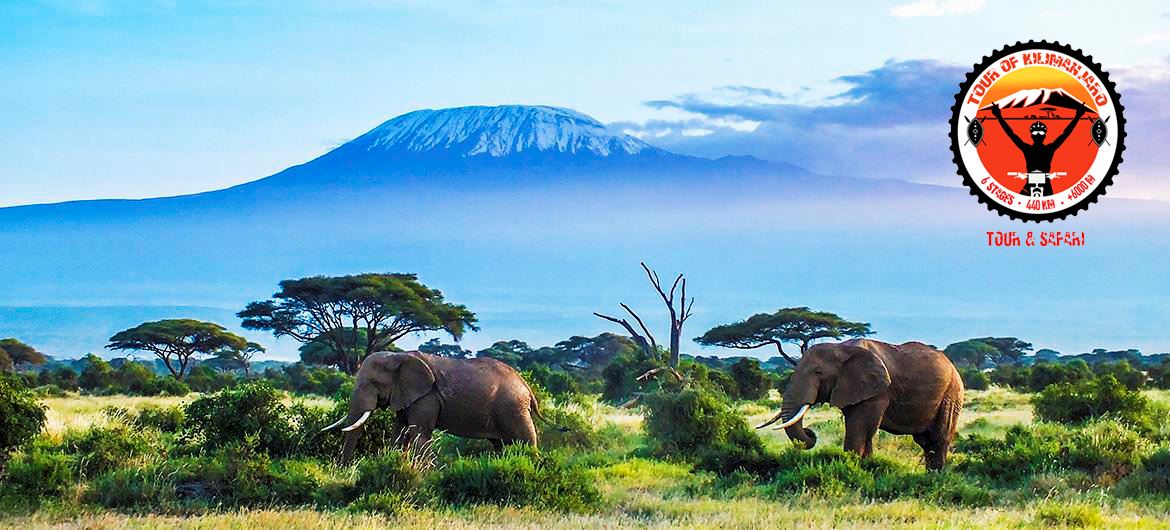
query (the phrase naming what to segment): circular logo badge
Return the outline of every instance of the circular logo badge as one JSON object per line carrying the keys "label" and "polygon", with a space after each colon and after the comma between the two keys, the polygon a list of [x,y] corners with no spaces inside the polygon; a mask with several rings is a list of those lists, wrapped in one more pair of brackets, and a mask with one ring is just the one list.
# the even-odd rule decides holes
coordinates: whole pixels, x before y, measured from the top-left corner
{"label": "circular logo badge", "polygon": [[1122,158],[1125,137],[1123,111],[1115,87],[1101,67],[1079,51],[1059,43],[1033,41],[1005,47],[984,58],[967,77],[957,94],[950,125],[953,156],[966,186],[988,208],[1015,219],[1027,221],[1058,220],[1088,207],[1112,182]]}

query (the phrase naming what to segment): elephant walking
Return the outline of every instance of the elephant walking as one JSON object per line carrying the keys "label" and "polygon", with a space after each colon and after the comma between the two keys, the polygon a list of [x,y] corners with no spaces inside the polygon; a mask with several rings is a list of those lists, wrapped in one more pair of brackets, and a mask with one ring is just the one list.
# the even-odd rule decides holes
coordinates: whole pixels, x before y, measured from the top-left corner
{"label": "elephant walking", "polygon": [[402,353],[379,352],[369,355],[358,370],[347,416],[322,430],[344,425],[343,463],[349,463],[364,424],[376,408],[387,407],[396,413],[395,432],[401,432],[403,448],[420,446],[430,440],[433,430],[439,429],[458,436],[491,440],[495,447],[500,448],[506,443],[525,443],[537,446],[537,432],[532,418],[541,418],[535,395],[516,370],[501,362],[490,358],[459,359],[435,356],[415,351]]}
{"label": "elephant walking", "polygon": [[878,429],[901,435],[911,435],[924,452],[927,470],[942,470],[955,437],[959,415],[962,408],[964,387],[958,372],[943,353],[932,347],[916,342],[894,345],[867,339],[855,339],[838,344],[822,344],[811,347],[799,361],[785,390],[781,409],[778,414],[756,428],[763,428],[778,421],[790,438],[811,449],[816,443],[816,434],[802,426],[802,419],[811,405],[827,402],[841,409],[845,420],[844,448],[866,458],[872,453],[872,443]]}

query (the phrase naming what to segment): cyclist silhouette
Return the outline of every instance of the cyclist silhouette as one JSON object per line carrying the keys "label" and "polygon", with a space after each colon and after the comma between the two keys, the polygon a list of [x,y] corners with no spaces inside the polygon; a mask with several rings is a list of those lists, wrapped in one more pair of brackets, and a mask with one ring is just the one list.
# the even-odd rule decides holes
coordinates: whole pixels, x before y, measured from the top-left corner
{"label": "cyclist silhouette", "polygon": [[[1029,145],[1015,133],[1003,117],[1001,110],[997,103],[992,103],[992,112],[1001,127],[1024,156],[1027,172],[1032,173],[1036,172],[1048,174],[1052,173],[1051,168],[1052,160],[1056,151],[1068,138],[1088,108],[1083,104],[1078,108],[1074,117],[1061,134],[1051,143],[1045,145],[1044,140],[1047,134],[1047,126],[1039,120],[1030,125],[1030,134],[1033,142]],[[1046,175],[1043,187],[1043,196],[1052,195],[1051,178]],[[1029,188],[1034,184],[1026,182],[1021,192],[1024,195],[1031,195]]]}

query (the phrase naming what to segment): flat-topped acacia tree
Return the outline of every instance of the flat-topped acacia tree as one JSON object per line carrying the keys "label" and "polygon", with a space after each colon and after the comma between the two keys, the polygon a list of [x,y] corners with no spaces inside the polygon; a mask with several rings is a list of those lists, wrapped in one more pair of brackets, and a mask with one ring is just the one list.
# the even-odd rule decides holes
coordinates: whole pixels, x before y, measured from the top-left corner
{"label": "flat-topped acacia tree", "polygon": [[798,344],[802,357],[813,341],[829,338],[862,337],[873,333],[868,323],[848,321],[834,313],[812,310],[807,307],[782,308],[772,313],[760,313],[752,316],[743,321],[713,327],[701,336],[694,339],[698,344],[736,349],[751,349],[773,345],[784,359],[794,366],[798,363],[783,350],[783,342]]}
{"label": "flat-topped acacia tree", "polygon": [[34,348],[14,338],[0,339],[0,371],[13,371],[16,366],[24,363],[36,365],[44,364],[47,360],[44,354],[38,351]]}
{"label": "flat-topped acacia tree", "polygon": [[169,319],[144,323],[137,326],[120,332],[111,337],[106,348],[112,350],[125,350],[148,351],[156,355],[176,379],[181,380],[185,377],[190,361],[197,356],[225,355],[228,351],[244,351],[256,345],[216,324],[192,319]]}
{"label": "flat-topped acacia tree", "polygon": [[446,302],[441,292],[421,284],[415,274],[384,274],[368,273],[336,277],[316,276],[280,282],[280,290],[269,300],[249,303],[238,315],[243,320],[243,328],[270,331],[278,337],[287,336],[305,344],[315,341],[327,341],[336,356],[335,364],[343,371],[352,375],[366,355],[389,347],[397,340],[410,333],[430,331],[445,331],[458,341],[467,329],[478,330],[476,316],[464,306]]}

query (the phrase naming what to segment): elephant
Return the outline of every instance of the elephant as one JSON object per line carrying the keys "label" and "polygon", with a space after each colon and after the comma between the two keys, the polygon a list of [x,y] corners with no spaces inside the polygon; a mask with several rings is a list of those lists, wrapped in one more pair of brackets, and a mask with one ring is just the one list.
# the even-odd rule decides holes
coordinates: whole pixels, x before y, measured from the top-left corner
{"label": "elephant", "polygon": [[878,429],[895,434],[910,435],[923,450],[926,469],[935,471],[943,468],[956,433],[959,415],[963,405],[964,385],[955,367],[941,351],[917,341],[897,345],[866,339],[854,339],[837,344],[820,344],[810,347],[797,363],[793,374],[785,389],[780,412],[756,428],[762,428],[781,420],[776,429],[785,429],[789,438],[811,449],[816,443],[816,433],[802,426],[802,420],[811,405],[827,402],[842,410],[845,421],[844,448],[865,458],[871,456],[873,439]]}
{"label": "elephant", "polygon": [[360,365],[346,416],[321,431],[345,425],[342,462],[349,463],[364,424],[376,408],[386,407],[395,412],[394,430],[403,434],[400,440],[403,449],[424,447],[436,428],[457,436],[490,440],[497,451],[506,443],[522,443],[537,446],[537,434],[533,418],[542,419],[534,393],[517,371],[510,366],[492,358],[459,359],[412,352],[380,352],[369,355]]}

